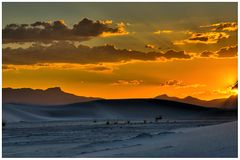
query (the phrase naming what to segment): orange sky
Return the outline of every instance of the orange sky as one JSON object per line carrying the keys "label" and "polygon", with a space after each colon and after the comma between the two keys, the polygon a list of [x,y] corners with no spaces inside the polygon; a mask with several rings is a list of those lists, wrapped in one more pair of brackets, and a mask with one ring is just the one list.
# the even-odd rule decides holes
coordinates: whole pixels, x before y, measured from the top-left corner
{"label": "orange sky", "polygon": [[[237,80],[238,63],[237,48],[237,3],[218,3],[214,6],[210,3],[203,3],[199,5],[192,3],[171,4],[161,3],[154,4],[147,3],[146,15],[131,17],[127,14],[120,15],[119,8],[128,6],[125,12],[140,12],[144,9],[141,3],[133,9],[130,5],[123,3],[117,9],[117,4],[111,3],[103,5],[84,3],[88,7],[77,21],[74,13],[84,6],[71,6],[71,4],[65,6],[65,10],[73,10],[65,20],[61,12],[51,12],[51,8],[43,3],[39,6],[31,4],[36,10],[35,14],[30,14],[30,10],[24,5],[4,3],[3,8],[3,62],[3,87],[21,88],[26,87],[44,89],[57,86],[61,87],[64,91],[78,95],[108,98],[151,98],[163,94],[180,97],[192,96],[203,99],[212,99],[226,97],[235,94],[229,89]],[[48,13],[47,19],[42,19],[39,15]],[[55,8],[60,10],[64,7],[56,4]],[[22,14],[22,10],[27,11],[28,15]],[[92,9],[98,14],[92,16]],[[190,13],[195,19],[188,17]],[[13,11],[17,17],[12,16]],[[162,17],[164,12],[167,17]],[[34,33],[33,28],[38,31]],[[41,10],[46,9],[46,13]],[[227,12],[222,13],[222,9]],[[213,10],[217,14],[212,14]],[[158,16],[154,15],[159,12]],[[146,16],[155,18],[147,18]]]}

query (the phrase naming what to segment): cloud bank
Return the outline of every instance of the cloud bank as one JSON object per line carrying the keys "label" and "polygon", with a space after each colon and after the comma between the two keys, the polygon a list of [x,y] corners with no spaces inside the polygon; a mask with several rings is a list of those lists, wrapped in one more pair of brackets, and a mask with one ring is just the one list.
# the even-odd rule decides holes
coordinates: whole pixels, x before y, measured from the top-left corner
{"label": "cloud bank", "polygon": [[234,31],[238,30],[238,26],[237,22],[222,22],[218,23],[208,25],[202,26],[199,27],[207,28],[211,28],[212,31]]}
{"label": "cloud bank", "polygon": [[24,48],[19,48],[15,49],[11,48],[7,48],[3,49],[3,64],[28,65],[42,63],[68,63],[89,64],[93,64],[113,62],[127,62],[133,60],[150,61],[154,61],[160,59],[167,59],[165,60],[174,59],[189,59],[193,56],[187,54],[183,51],[178,51],[170,50],[164,53],[162,52],[144,52],[125,49],[118,49],[112,45],[106,45],[102,46],[90,47],[82,45],[77,46],[70,42],[56,42],[48,46],[41,45],[37,43],[31,47],[23,49]]}
{"label": "cloud bank", "polygon": [[229,37],[229,35],[227,33],[223,32],[204,32],[202,33],[192,33],[189,38],[182,40],[173,42],[173,44],[178,45],[195,44],[199,43],[200,44],[215,44],[219,42],[220,40],[224,39],[228,39]]}
{"label": "cloud bank", "polygon": [[219,50],[215,52],[205,51],[200,54],[201,57],[216,57],[221,58],[234,57],[238,56],[238,47],[237,45],[235,46],[224,47]]}
{"label": "cloud bank", "polygon": [[129,33],[125,29],[125,23],[118,23],[114,28],[112,25],[112,20],[100,21],[99,20],[95,21],[85,18],[78,23],[74,24],[72,28],[68,27],[63,20],[59,20],[52,22],[40,22],[40,21],[30,24],[10,24],[5,27],[2,31],[3,39],[3,43],[22,42],[34,42],[38,41],[43,42],[47,42],[55,40],[64,40],[81,41],[86,40],[90,38],[100,36],[104,37],[109,36],[125,35]]}

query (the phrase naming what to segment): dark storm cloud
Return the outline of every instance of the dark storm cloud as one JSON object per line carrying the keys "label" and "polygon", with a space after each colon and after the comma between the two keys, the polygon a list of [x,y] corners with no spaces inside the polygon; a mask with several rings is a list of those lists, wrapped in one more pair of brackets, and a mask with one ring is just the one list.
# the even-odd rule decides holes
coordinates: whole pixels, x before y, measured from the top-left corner
{"label": "dark storm cloud", "polygon": [[32,24],[10,24],[5,27],[2,31],[3,35],[3,43],[20,42],[45,41],[50,42],[48,41],[59,40],[76,40],[80,41],[82,40],[86,40],[92,37],[101,36],[102,34],[113,35],[122,35],[127,34],[129,33],[125,31],[125,26],[123,23],[117,24],[116,27],[111,27],[112,21],[93,21],[86,18],[85,18],[76,24],[74,24],[72,28],[68,27],[63,20],[60,20],[52,22],[36,22]]}
{"label": "dark storm cloud", "polygon": [[159,58],[168,59],[176,58],[187,59],[191,58],[191,56],[187,54],[182,51],[176,51],[170,50],[165,53],[159,52],[143,52],[124,49],[118,49],[111,45],[100,46],[89,48],[91,47],[80,45],[76,46],[72,43],[68,42],[56,42],[49,46],[45,46],[36,44],[31,47],[25,49],[21,48],[14,49],[12,48],[7,48],[3,49],[3,64],[26,64],[49,63],[69,63],[90,64],[94,64],[106,62],[125,62],[133,60],[158,60]]}

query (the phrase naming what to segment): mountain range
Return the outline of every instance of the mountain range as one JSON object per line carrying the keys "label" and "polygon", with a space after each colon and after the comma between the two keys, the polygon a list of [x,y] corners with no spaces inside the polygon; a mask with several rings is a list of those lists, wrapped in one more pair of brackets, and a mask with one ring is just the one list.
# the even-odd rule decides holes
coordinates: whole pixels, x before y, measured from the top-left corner
{"label": "mountain range", "polygon": [[188,104],[192,104],[194,105],[207,107],[211,108],[215,108],[232,109],[236,109],[238,104],[237,99],[237,95],[233,95],[227,98],[223,98],[210,100],[209,101],[205,100],[203,100],[189,96],[186,97],[181,99],[182,98],[174,97],[169,97],[168,95],[164,94],[156,97],[155,98],[155,99],[168,100],[172,101],[185,103]]}
{"label": "mountain range", "polygon": [[39,105],[61,105],[73,103],[84,102],[101,99],[102,98],[89,97],[79,96],[62,91],[60,87],[56,87],[52,88],[49,88],[45,90],[38,89],[24,88],[15,89],[9,88],[3,88],[2,91],[3,98],[2,99],[3,103],[13,103],[20,104]]}

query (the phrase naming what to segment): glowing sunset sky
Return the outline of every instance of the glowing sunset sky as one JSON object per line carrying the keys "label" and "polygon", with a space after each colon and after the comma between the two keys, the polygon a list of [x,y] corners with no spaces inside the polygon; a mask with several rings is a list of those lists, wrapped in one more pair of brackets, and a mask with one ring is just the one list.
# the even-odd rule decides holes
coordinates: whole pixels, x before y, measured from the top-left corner
{"label": "glowing sunset sky", "polygon": [[3,87],[22,88],[38,88],[43,89],[58,86],[63,90],[77,95],[110,98],[148,98],[163,94],[180,97],[192,96],[203,99],[210,99],[227,97],[233,94],[229,87],[237,81],[237,60],[238,56],[237,45],[237,3],[227,3],[222,3],[3,3]]}

